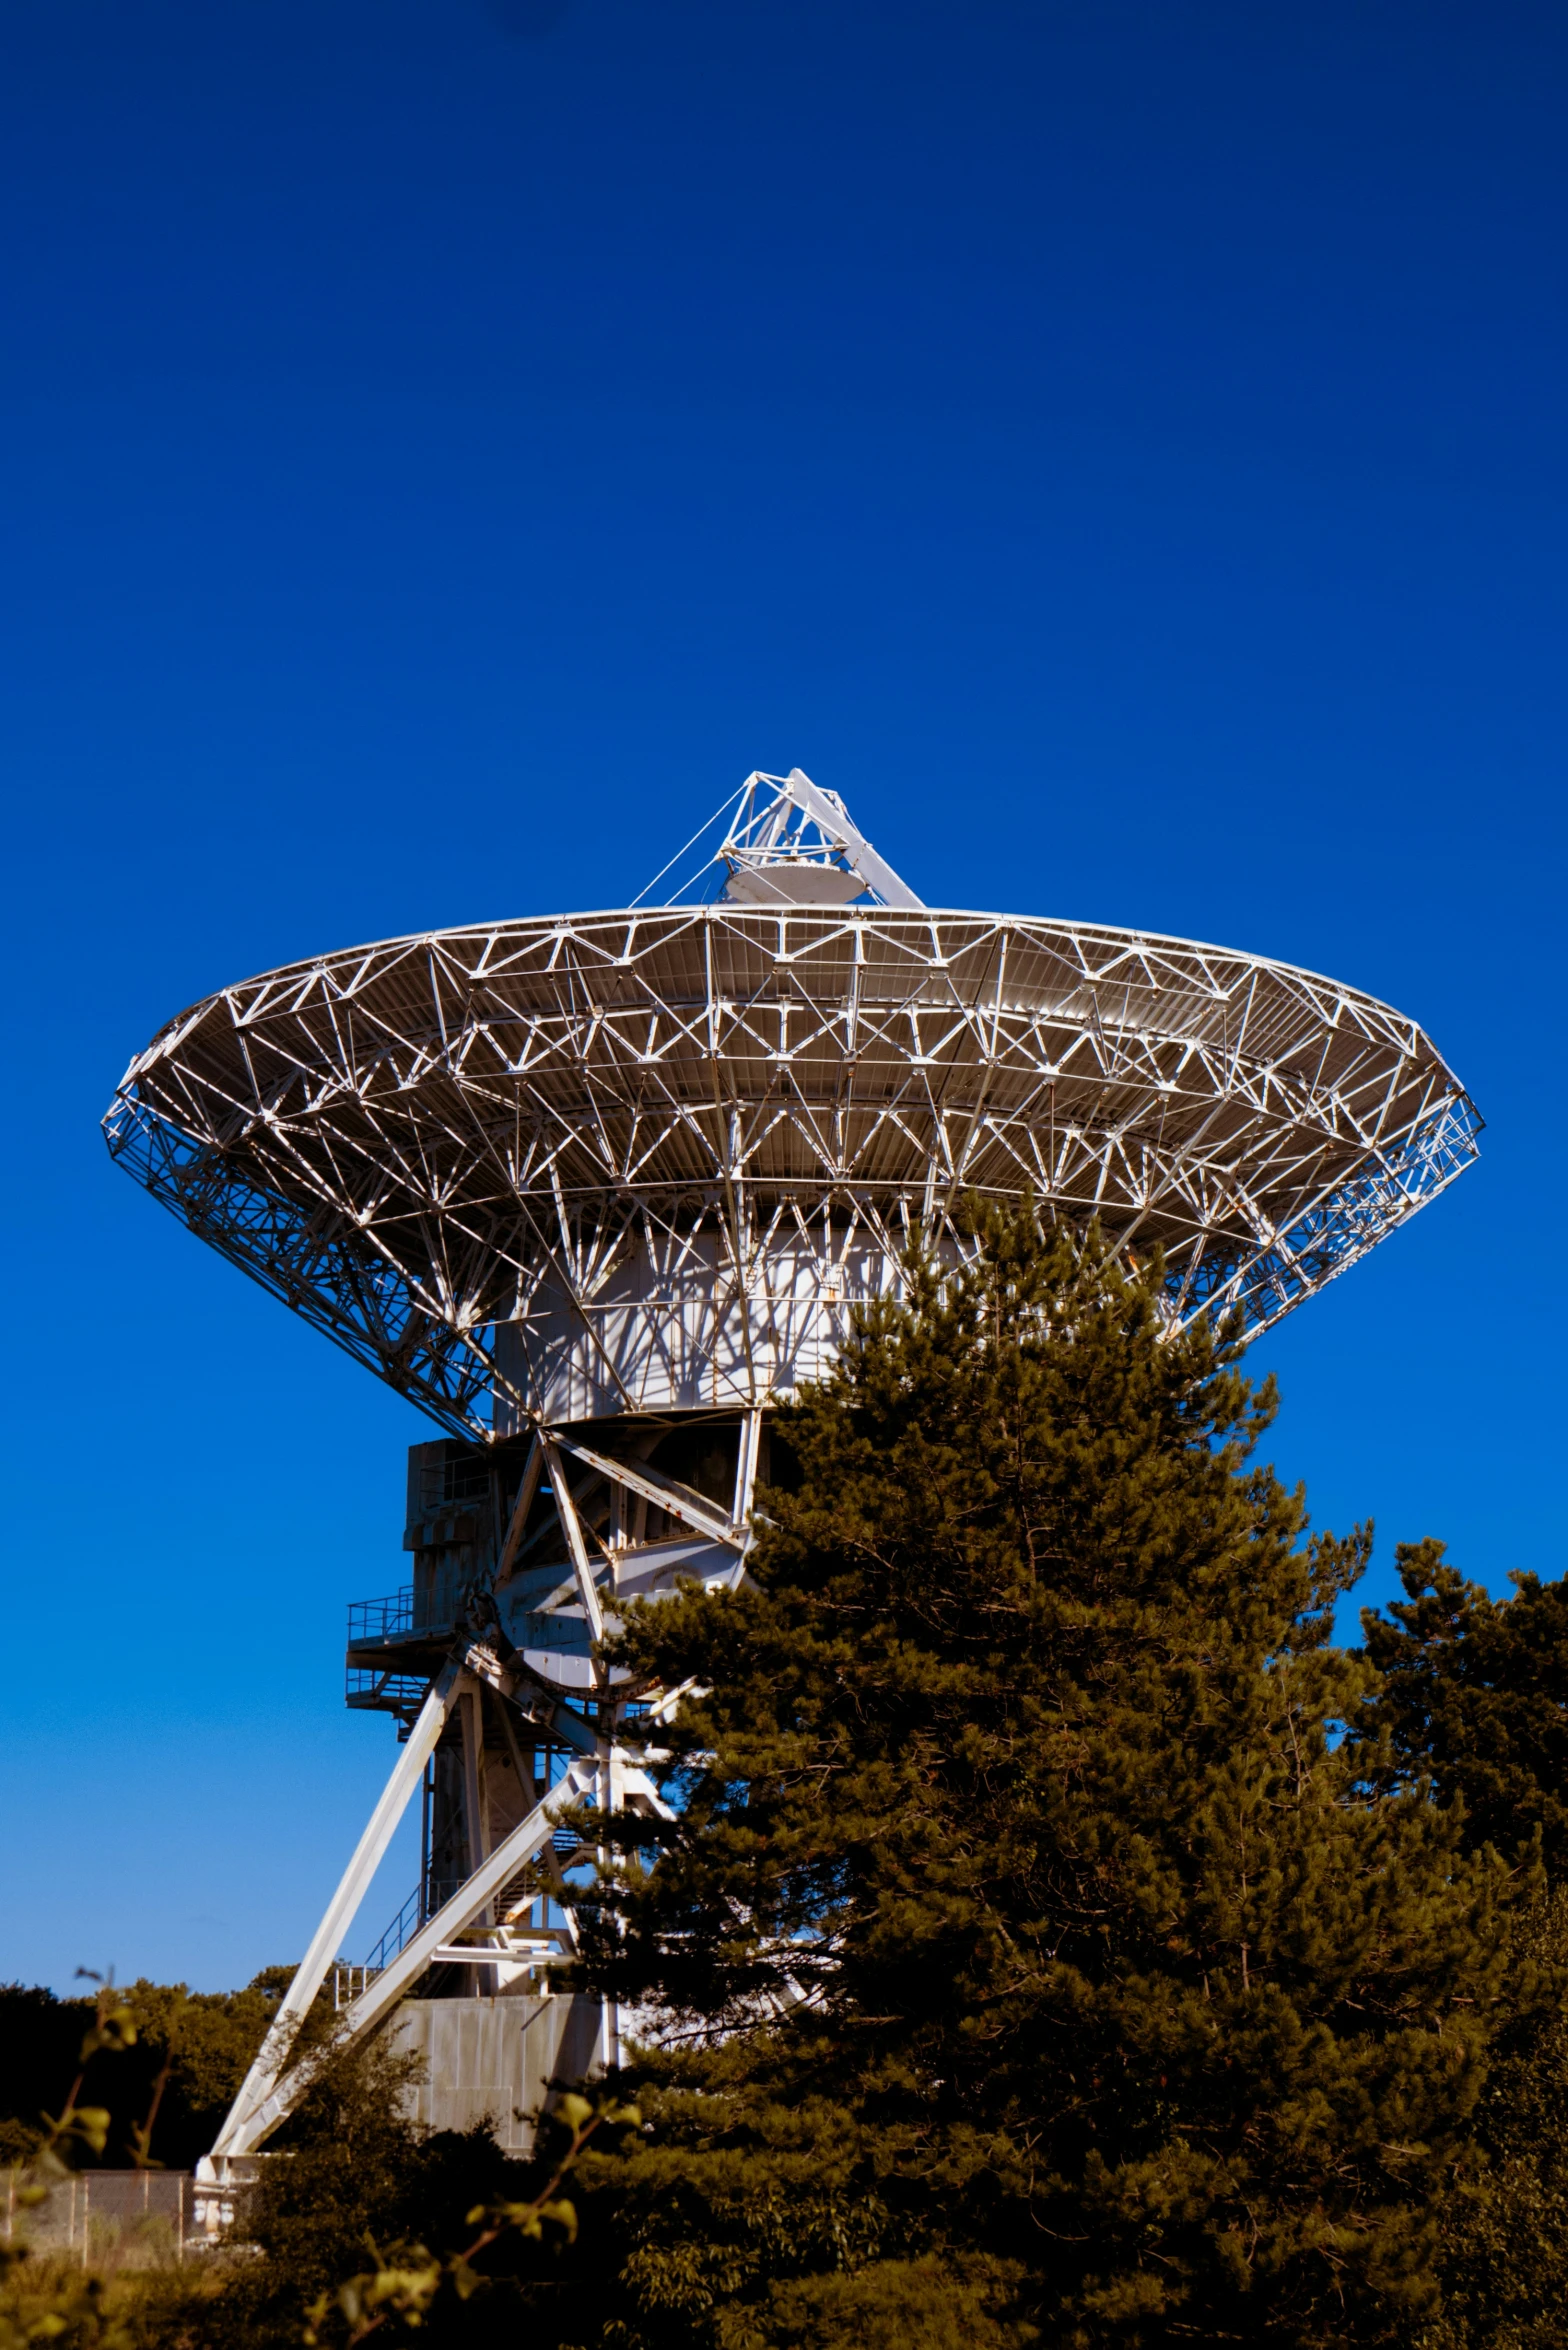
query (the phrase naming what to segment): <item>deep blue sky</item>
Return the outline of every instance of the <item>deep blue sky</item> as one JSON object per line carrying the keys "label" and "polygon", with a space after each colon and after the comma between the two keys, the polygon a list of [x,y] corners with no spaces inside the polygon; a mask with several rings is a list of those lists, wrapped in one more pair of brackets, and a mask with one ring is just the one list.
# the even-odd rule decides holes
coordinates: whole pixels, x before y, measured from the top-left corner
{"label": "deep blue sky", "polygon": [[[1272,1453],[1327,1525],[1377,1517],[1376,1596],[1389,1589],[1392,1541],[1434,1532],[1494,1588],[1518,1565],[1560,1572],[1560,939],[1567,487],[1568,19],[1551,0],[1076,0],[490,0],[9,0],[0,23],[0,745],[8,791],[5,1842],[0,1974],[67,1984],[77,1963],[224,1985],[298,1952],[394,1751],[387,1725],[340,1709],[343,1603],[399,1585],[402,1447],[429,1432],[410,1410],[196,1244],[108,1165],[96,1124],[127,1058],[168,1014],[226,979],[352,940],[511,912],[622,902],[750,768],[800,765],[833,788],[928,901],[1099,918],[1239,944],[1345,976],[1423,1019],[1490,1120],[1477,1171],[1258,1350],[1285,1387]],[[358,1956],[413,1880],[398,1854],[351,1943]]]}

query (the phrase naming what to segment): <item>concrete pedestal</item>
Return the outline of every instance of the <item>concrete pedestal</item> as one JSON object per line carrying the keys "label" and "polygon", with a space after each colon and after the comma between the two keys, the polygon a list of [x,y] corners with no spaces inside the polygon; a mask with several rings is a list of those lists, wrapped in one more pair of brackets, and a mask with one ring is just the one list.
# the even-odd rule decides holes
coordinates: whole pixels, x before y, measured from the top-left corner
{"label": "concrete pedestal", "polygon": [[435,2129],[463,2131],[489,2116],[498,2144],[511,2153],[526,2153],[532,2145],[534,2116],[545,2103],[552,2079],[578,2080],[593,2067],[600,2039],[603,2012],[597,2002],[577,1997],[515,1995],[404,2001],[389,2027],[389,2042],[398,2049],[416,2049],[425,2060],[426,2076],[410,2095],[412,2116]]}

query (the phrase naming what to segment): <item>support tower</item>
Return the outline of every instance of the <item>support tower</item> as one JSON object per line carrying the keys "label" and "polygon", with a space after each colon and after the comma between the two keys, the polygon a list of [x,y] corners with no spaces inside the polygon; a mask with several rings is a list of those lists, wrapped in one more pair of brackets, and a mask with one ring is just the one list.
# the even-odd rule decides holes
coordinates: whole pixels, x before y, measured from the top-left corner
{"label": "support tower", "polygon": [[960,1195],[1021,1196],[1138,1254],[1163,1249],[1171,1325],[1235,1306],[1258,1333],[1366,1253],[1472,1161],[1480,1119],[1418,1025],[1351,987],[1247,953],[1072,921],[928,908],[870,846],[839,799],[797,771],[753,776],[690,849],[671,902],[592,914],[518,918],[334,952],[226,988],[173,1019],[129,1067],[105,1121],[111,1152],[183,1222],[415,1403],[444,1433],[410,1452],[404,1587],[349,1611],[348,1704],[394,1717],[401,1745],[394,1771],[219,2139],[209,2173],[220,2184],[261,2149],[307,2080],[291,2052],[402,1815],[420,1805],[421,1880],[363,1965],[334,1974],[350,2037],[370,2031],[396,2007],[427,2050],[436,2119],[527,2113],[552,2075],[616,2059],[616,2015],[550,1992],[550,1965],[573,1945],[572,1882],[593,1858],[556,1824],[562,1804],[658,1806],[616,1740],[626,1710],[673,1706],[681,1693],[615,1686],[594,1649],[624,1599],[743,1576],[754,1485],[769,1476],[769,1403],[826,1366],[857,1303],[895,1288],[912,1237],[954,1257]]}

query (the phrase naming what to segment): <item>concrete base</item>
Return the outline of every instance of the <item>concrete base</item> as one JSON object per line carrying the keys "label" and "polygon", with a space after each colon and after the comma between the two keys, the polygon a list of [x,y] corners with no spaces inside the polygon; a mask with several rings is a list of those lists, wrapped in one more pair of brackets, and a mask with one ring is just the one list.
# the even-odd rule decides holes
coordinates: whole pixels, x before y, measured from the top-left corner
{"label": "concrete base", "polygon": [[427,2072],[409,2098],[413,2117],[435,2129],[465,2131],[488,2117],[500,2147],[521,2154],[532,2146],[534,2117],[544,2104],[552,2079],[576,2080],[590,2072],[600,2051],[603,2012],[597,2002],[577,1997],[513,1994],[499,1997],[410,2000],[399,2006],[387,2032],[391,2046],[419,2051]]}

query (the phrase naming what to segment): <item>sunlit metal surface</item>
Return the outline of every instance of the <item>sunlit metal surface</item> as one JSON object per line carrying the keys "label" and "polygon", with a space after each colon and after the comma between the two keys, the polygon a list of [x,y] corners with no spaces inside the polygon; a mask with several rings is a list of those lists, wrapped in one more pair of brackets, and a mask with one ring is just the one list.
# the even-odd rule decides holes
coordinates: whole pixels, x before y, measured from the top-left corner
{"label": "sunlit metal surface", "polygon": [[186,1224],[454,1432],[480,1437],[528,1419],[757,1402],[823,1366],[853,1301],[889,1285],[912,1234],[948,1243],[959,1196],[1035,1197],[1079,1226],[1092,1218],[1136,1256],[1163,1248],[1173,1315],[1238,1304],[1256,1333],[1364,1255],[1474,1158],[1479,1120],[1463,1089],[1417,1024],[1352,987],[1251,954],[1070,921],[906,906],[721,903],[510,920],[335,952],[224,989],[170,1023],[128,1069],[106,1121],[111,1151]]}
{"label": "sunlit metal surface", "polygon": [[[670,863],[677,903],[482,924],[332,953],[225,988],[171,1022],[130,1066],[105,1122],[112,1153],[194,1231],[459,1437],[413,1448],[406,1541],[413,1581],[350,1612],[349,1703],[394,1716],[406,1744],[200,2176],[207,2214],[220,2214],[312,2077],[292,2046],[406,1808],[423,1789],[421,1881],[347,1988],[345,2045],[377,2028],[422,1980],[529,1998],[576,1939],[559,1804],[661,1811],[664,1800],[623,1742],[629,1705],[663,1716],[682,1692],[630,1686],[600,1645],[628,1600],[743,1581],[773,1398],[827,1367],[856,1302],[897,1288],[912,1241],[951,1259],[968,1246],[961,1202],[1032,1197],[1079,1230],[1095,1221],[1130,1261],[1162,1256],[1170,1323],[1233,1306],[1256,1333],[1322,1287],[1445,1187],[1475,1156],[1479,1118],[1416,1023],[1353,988],[1249,954],[1089,924],[927,907],[858,830],[842,802],[799,772],[754,777]],[[596,2007],[585,2022],[597,2063],[616,2062],[621,2021]],[[535,2053],[546,2078],[565,2061],[555,2039]]]}

